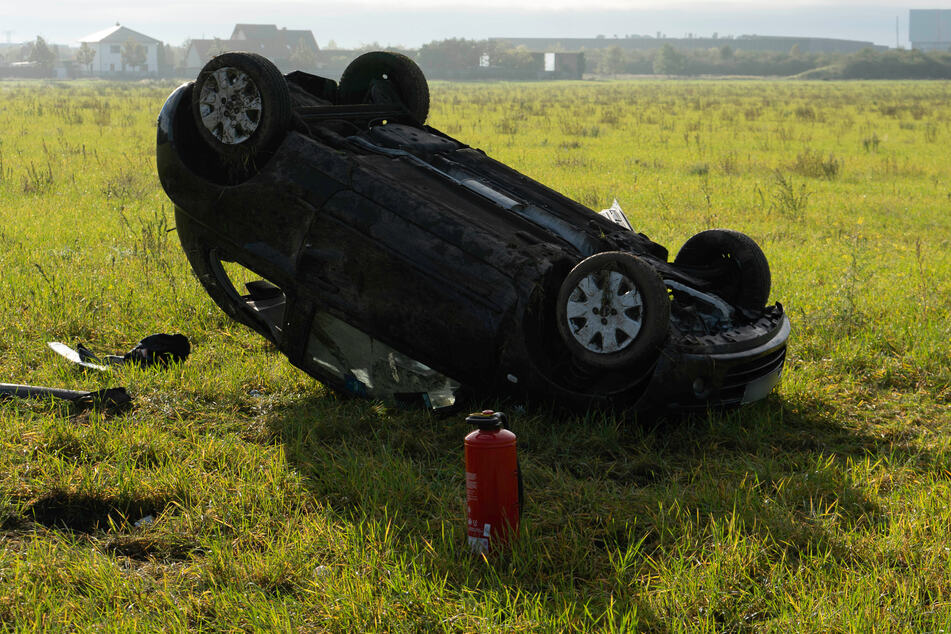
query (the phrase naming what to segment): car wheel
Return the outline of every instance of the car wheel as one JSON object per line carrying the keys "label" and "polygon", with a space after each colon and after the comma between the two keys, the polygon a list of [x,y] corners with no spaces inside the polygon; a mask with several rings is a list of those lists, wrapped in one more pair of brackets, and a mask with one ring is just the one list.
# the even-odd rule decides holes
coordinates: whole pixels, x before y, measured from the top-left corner
{"label": "car wheel", "polygon": [[765,306],[769,296],[771,284],[771,275],[767,259],[755,241],[745,234],[736,231],[721,229],[713,229],[698,233],[692,237],[682,246],[675,259],[675,265],[703,266],[713,267],[727,263],[726,272],[714,292],[736,306],[753,310],[760,310]]}
{"label": "car wheel", "polygon": [[670,301],[666,286],[653,268],[638,257],[626,252],[604,252],[586,258],[571,270],[561,287],[556,305],[558,329],[571,354],[587,366],[598,369],[615,369],[639,365],[646,368],[653,365],[668,334],[670,314]]}
{"label": "car wheel", "polygon": [[262,152],[273,150],[283,139],[291,124],[291,102],[287,83],[277,67],[267,59],[254,53],[230,52],[216,56],[205,65],[199,74],[193,89],[192,112],[199,134],[212,149],[225,158],[248,159]]}
{"label": "car wheel", "polygon": [[424,123],[428,115],[430,100],[428,85],[425,76],[416,63],[407,56],[397,53],[377,51],[363,54],[351,62],[344,71],[339,82],[338,98],[341,104],[383,103],[394,101],[400,102],[417,122]]}

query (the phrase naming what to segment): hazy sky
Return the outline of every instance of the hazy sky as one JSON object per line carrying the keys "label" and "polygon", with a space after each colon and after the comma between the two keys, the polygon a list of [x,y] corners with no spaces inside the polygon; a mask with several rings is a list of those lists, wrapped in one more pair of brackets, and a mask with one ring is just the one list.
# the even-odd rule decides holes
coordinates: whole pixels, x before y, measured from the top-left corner
{"label": "hazy sky", "polygon": [[749,34],[835,37],[873,41],[878,44],[896,46],[896,17],[899,25],[898,43],[907,46],[908,8],[951,8],[951,0],[930,1],[925,4],[874,0],[787,0],[783,3],[719,0],[521,0],[440,1],[434,0],[352,0],[348,2],[309,0],[174,0],[133,4],[127,0],[0,0],[0,42],[30,40],[39,35],[54,43],[75,44],[81,37],[118,23],[176,46],[188,38],[228,38],[235,23],[271,23],[286,27],[311,29],[322,47],[332,40],[342,47],[373,43],[416,46],[429,41],[451,37],[480,38],[495,36],[584,37],[663,33],[670,37]]}

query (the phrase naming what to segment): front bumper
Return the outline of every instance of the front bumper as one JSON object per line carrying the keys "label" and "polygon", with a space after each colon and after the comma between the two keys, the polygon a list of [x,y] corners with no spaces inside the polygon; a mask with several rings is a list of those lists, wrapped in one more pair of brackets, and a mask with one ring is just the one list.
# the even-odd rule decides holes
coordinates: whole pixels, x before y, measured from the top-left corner
{"label": "front bumper", "polygon": [[670,346],[663,352],[644,396],[654,406],[671,411],[693,411],[744,405],[763,399],[780,380],[783,371],[788,339],[791,331],[789,319],[784,313],[776,318],[776,327],[757,340],[753,346],[738,350],[734,343],[726,343],[719,346],[693,345]]}

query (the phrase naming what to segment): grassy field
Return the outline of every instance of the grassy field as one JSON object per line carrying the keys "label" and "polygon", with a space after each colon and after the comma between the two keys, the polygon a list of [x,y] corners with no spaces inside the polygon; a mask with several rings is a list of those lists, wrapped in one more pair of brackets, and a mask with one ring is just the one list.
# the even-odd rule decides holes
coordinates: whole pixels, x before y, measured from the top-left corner
{"label": "grassy field", "polygon": [[[761,243],[773,267],[773,297],[786,305],[794,327],[783,385],[764,402],[736,412],[679,421],[638,422],[534,410],[513,415],[528,496],[521,539],[509,553],[476,559],[465,552],[462,416],[441,420],[375,403],[340,399],[289,364],[255,334],[230,322],[201,290],[178,246],[171,207],[154,176],[154,119],[172,84],[0,83],[0,380],[83,389],[125,385],[135,397],[135,409],[123,415],[79,414],[46,402],[0,402],[0,623],[9,630],[122,630],[479,631],[936,631],[951,625],[951,281],[951,83],[640,82],[433,85],[432,124],[598,210],[617,198],[636,228],[675,251],[692,234],[714,226],[743,230]],[[192,339],[193,357],[171,371],[80,372],[47,349],[46,340],[81,342],[103,353],[129,349],[146,333],[183,332]]]}

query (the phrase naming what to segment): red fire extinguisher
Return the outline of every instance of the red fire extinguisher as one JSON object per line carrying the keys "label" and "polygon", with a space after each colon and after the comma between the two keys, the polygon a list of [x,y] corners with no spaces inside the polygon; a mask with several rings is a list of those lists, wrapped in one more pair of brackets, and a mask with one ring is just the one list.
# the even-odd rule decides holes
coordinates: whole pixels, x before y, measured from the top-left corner
{"label": "red fire extinguisher", "polygon": [[508,420],[504,413],[488,410],[468,415],[466,422],[479,428],[465,437],[465,460],[468,542],[471,550],[478,553],[496,549],[517,536],[522,494],[516,449],[516,435],[504,428]]}

